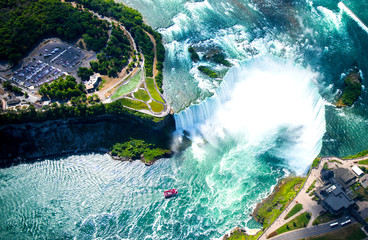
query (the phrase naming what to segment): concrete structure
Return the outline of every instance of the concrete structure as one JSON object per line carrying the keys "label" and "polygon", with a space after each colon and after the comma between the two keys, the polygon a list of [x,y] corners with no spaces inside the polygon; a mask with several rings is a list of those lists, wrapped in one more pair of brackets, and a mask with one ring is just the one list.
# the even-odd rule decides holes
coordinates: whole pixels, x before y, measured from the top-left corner
{"label": "concrete structure", "polygon": [[334,172],[335,178],[345,190],[349,188],[351,186],[358,181],[357,177],[349,170],[345,168],[338,168],[331,170]]}
{"label": "concrete structure", "polygon": [[20,103],[20,100],[17,98],[13,98],[7,101],[7,105],[10,106],[16,105]]}
{"label": "concrete structure", "polygon": [[90,92],[88,93],[95,91],[95,90],[98,86],[101,81],[101,77],[99,73],[92,75],[88,81],[84,83],[86,84],[85,85],[87,92]]}
{"label": "concrete structure", "polygon": [[355,205],[355,201],[351,200],[350,198],[345,192],[343,188],[335,178],[330,178],[329,181],[331,183],[317,190],[318,197],[320,197],[322,206],[326,209],[332,214],[339,215],[337,214],[349,212],[348,211]]}
{"label": "concrete structure", "polygon": [[352,168],[353,172],[358,176],[362,176],[364,173],[358,166],[354,165]]}

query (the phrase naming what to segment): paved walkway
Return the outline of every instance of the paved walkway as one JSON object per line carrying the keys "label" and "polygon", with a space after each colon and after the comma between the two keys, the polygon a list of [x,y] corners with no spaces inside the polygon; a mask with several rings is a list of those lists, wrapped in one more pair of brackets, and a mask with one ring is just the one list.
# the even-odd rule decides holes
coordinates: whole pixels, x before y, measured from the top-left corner
{"label": "paved walkway", "polygon": [[[311,170],[302,188],[291,203],[290,203],[275,221],[266,230],[259,239],[266,240],[267,236],[294,218],[306,211],[311,212],[311,219],[306,228],[301,229],[292,231],[281,235],[276,236],[270,239],[299,239],[312,236],[331,231],[333,231],[338,228],[331,229],[328,222],[327,224],[318,226],[319,227],[312,226],[313,221],[318,217],[319,213],[323,210],[322,206],[312,199],[314,195],[310,196],[308,195],[315,189],[322,186],[323,184],[320,173],[325,163],[327,163],[328,167],[332,167],[336,165],[339,167],[343,167],[349,169],[353,166],[354,162],[368,159],[368,155],[360,158],[343,160],[339,158],[335,157],[325,157],[321,158],[319,165]],[[290,218],[286,220],[283,219],[287,214],[297,203],[301,203],[303,206],[303,210],[302,210]],[[359,202],[358,204],[361,208],[359,209],[366,209],[362,212],[368,216],[368,202]],[[311,185],[315,180],[315,188],[308,193],[306,191]],[[281,236],[285,237],[287,233],[288,238],[282,238]],[[314,230],[311,232],[312,228]],[[293,235],[295,231],[295,235]]]}

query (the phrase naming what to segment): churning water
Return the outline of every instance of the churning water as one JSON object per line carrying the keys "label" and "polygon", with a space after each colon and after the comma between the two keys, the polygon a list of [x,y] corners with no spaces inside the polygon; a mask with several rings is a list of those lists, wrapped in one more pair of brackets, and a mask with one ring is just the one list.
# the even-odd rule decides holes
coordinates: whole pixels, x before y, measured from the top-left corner
{"label": "churning water", "polygon": [[[292,172],[304,173],[316,155],[346,155],[368,148],[368,101],[366,89],[352,108],[336,109],[333,105],[343,86],[343,77],[353,65],[359,65],[365,85],[368,74],[368,35],[363,26],[368,22],[367,10],[368,4],[363,1],[353,1],[317,0],[270,1],[248,0],[187,0],[124,0],[125,3],[141,11],[147,22],[159,30],[163,35],[167,52],[164,71],[164,93],[174,109],[178,132],[178,143],[183,129],[190,133],[192,145],[183,152],[170,159],[162,159],[149,168],[138,162],[130,163],[113,161],[106,155],[93,154],[79,155],[21,165],[0,170],[1,210],[0,239],[209,239],[218,238],[237,225],[252,228],[261,227],[248,216],[257,202],[268,194],[278,179]],[[194,45],[201,57],[213,49],[222,50],[233,65],[231,69],[209,61],[192,62],[187,49]],[[217,71],[224,79],[209,79],[198,71],[198,65],[209,66]],[[179,197],[168,200],[163,199],[163,191],[174,187],[179,189]]]}

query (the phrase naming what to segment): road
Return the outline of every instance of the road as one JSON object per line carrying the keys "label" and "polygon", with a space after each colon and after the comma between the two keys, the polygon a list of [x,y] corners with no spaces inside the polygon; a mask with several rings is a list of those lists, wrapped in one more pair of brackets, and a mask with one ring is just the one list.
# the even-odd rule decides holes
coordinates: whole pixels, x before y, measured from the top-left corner
{"label": "road", "polygon": [[[318,226],[313,226],[311,225],[314,219],[319,215],[319,211],[322,210],[322,207],[314,201],[310,201],[310,196],[306,192],[306,190],[311,184],[315,179],[320,179],[320,172],[326,162],[330,168],[334,164],[338,164],[338,167],[350,168],[353,163],[362,160],[368,159],[368,156],[358,158],[354,159],[349,159],[343,160],[339,158],[330,156],[332,157],[323,157],[317,167],[312,169],[303,187],[294,199],[285,210],[274,222],[270,227],[266,229],[265,233],[261,235],[259,239],[266,239],[267,234],[268,235],[283,225],[287,222],[296,217],[302,213],[308,211],[312,213],[312,217],[309,224],[308,224],[307,228],[300,229],[292,231],[276,236],[270,239],[281,240],[287,240],[300,239],[318,235],[334,231],[342,227],[340,226],[332,228],[328,225],[334,221]],[[295,205],[296,201],[303,204],[303,211],[295,215],[287,220],[284,220],[284,217],[289,210]],[[368,217],[368,209],[366,204],[359,204],[365,208],[361,211],[361,215],[363,218]],[[322,186],[322,183],[317,180],[316,183],[316,187]],[[340,224],[345,219],[343,217],[337,220]],[[357,221],[354,218],[350,217],[352,223]],[[341,163],[330,161],[335,160]]]}
{"label": "road", "polygon": [[[330,223],[323,224],[318,226],[316,226],[309,228],[304,228],[278,235],[272,238],[274,240],[296,240],[305,238],[319,235],[334,231],[335,231],[342,228],[342,226],[340,225],[336,226],[338,227],[331,228],[330,225],[331,221]],[[340,224],[342,222],[347,219],[344,217],[342,217],[337,220]],[[356,220],[350,217],[349,219],[353,222],[350,224],[357,222]],[[345,225],[344,227],[348,226],[349,225]]]}

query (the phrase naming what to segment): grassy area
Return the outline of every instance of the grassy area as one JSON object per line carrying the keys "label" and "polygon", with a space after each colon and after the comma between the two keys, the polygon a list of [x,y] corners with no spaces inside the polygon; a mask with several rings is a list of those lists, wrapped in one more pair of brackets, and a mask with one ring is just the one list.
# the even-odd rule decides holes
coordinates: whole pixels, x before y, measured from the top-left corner
{"label": "grassy area", "polygon": [[315,188],[315,186],[316,180],[314,180],[310,187],[307,189],[306,193],[308,193]]}
{"label": "grassy area", "polygon": [[323,164],[323,169],[327,169],[328,171],[329,168],[327,162],[325,162],[324,166]]}
{"label": "grassy area", "polygon": [[313,168],[317,167],[321,159],[319,156],[318,158],[316,158],[314,159],[311,167]]}
{"label": "grassy area", "polygon": [[291,217],[303,209],[303,205],[299,203],[295,205],[284,218],[285,220]]}
{"label": "grassy area", "polygon": [[153,101],[149,103],[150,107],[151,105],[152,111],[157,113],[163,111],[164,109],[164,107],[162,103],[158,103],[158,102]]}
{"label": "grassy area", "polygon": [[310,220],[311,217],[310,214],[311,213],[305,212],[282,226],[276,230],[276,233],[279,234],[301,228],[306,227]]}
{"label": "grassy area", "polygon": [[364,165],[368,165],[368,159],[366,160],[362,160],[357,163]]}
{"label": "grassy area", "polygon": [[139,70],[139,72],[137,74],[130,78],[128,83],[119,87],[111,97],[112,101],[113,100],[119,97],[129,93],[135,89],[138,85],[141,78],[141,70]]}
{"label": "grassy area", "polygon": [[343,228],[339,230],[335,231],[316,237],[310,238],[310,240],[332,240],[330,239],[337,240],[344,240],[349,239],[360,240],[365,238],[366,236],[366,234],[362,231],[360,225],[357,223],[355,223]]}
{"label": "grassy area", "polygon": [[105,83],[106,83],[106,79],[102,78],[101,77],[102,80],[98,87],[98,91],[99,91],[103,88]]}
{"label": "grassy area", "polygon": [[257,240],[259,236],[264,232],[262,231],[259,232],[255,235],[248,235],[245,233],[238,231],[234,231],[229,238],[225,236],[224,239],[225,240]]}
{"label": "grassy area", "polygon": [[300,189],[306,178],[298,177],[289,177],[283,180],[282,180],[280,184],[276,187],[273,193],[266,199],[262,203],[258,204],[253,214],[256,220],[262,223],[264,228],[267,228],[280,214],[284,209],[289,202],[295,197],[297,193]]}
{"label": "grassy area", "polygon": [[122,100],[121,98],[122,105],[138,110],[140,110],[144,109],[149,110],[149,109],[146,103],[136,100],[129,99],[125,98],[123,98]]}
{"label": "grassy area", "polygon": [[[364,150],[364,151],[358,153],[354,155],[344,157],[341,159],[353,159],[363,157],[368,155],[368,150]],[[364,163],[359,163],[364,161],[361,161],[358,163],[368,165],[368,161]]]}
{"label": "grassy area", "polygon": [[353,186],[348,189],[351,189],[352,190],[354,194],[356,194],[359,200],[367,201],[368,199],[368,190],[364,189],[360,184],[360,183],[356,182]]}
{"label": "grassy area", "polygon": [[138,91],[134,93],[135,98],[139,99],[146,102],[150,99],[150,97],[146,91],[141,89],[138,90]]}
{"label": "grassy area", "polygon": [[337,215],[337,216],[332,214],[328,212],[324,213],[326,214],[320,215],[314,220],[312,224],[313,226],[328,222],[332,221],[339,218],[340,216],[341,218],[341,215]]}
{"label": "grassy area", "polygon": [[155,99],[157,101],[164,103],[164,101],[161,97],[159,93],[157,91],[155,87],[155,83],[153,79],[154,78],[146,78],[146,84],[149,91],[153,99]]}
{"label": "grassy area", "polygon": [[329,160],[329,162],[335,162],[341,164],[342,164],[342,162],[334,159],[335,160]]}

